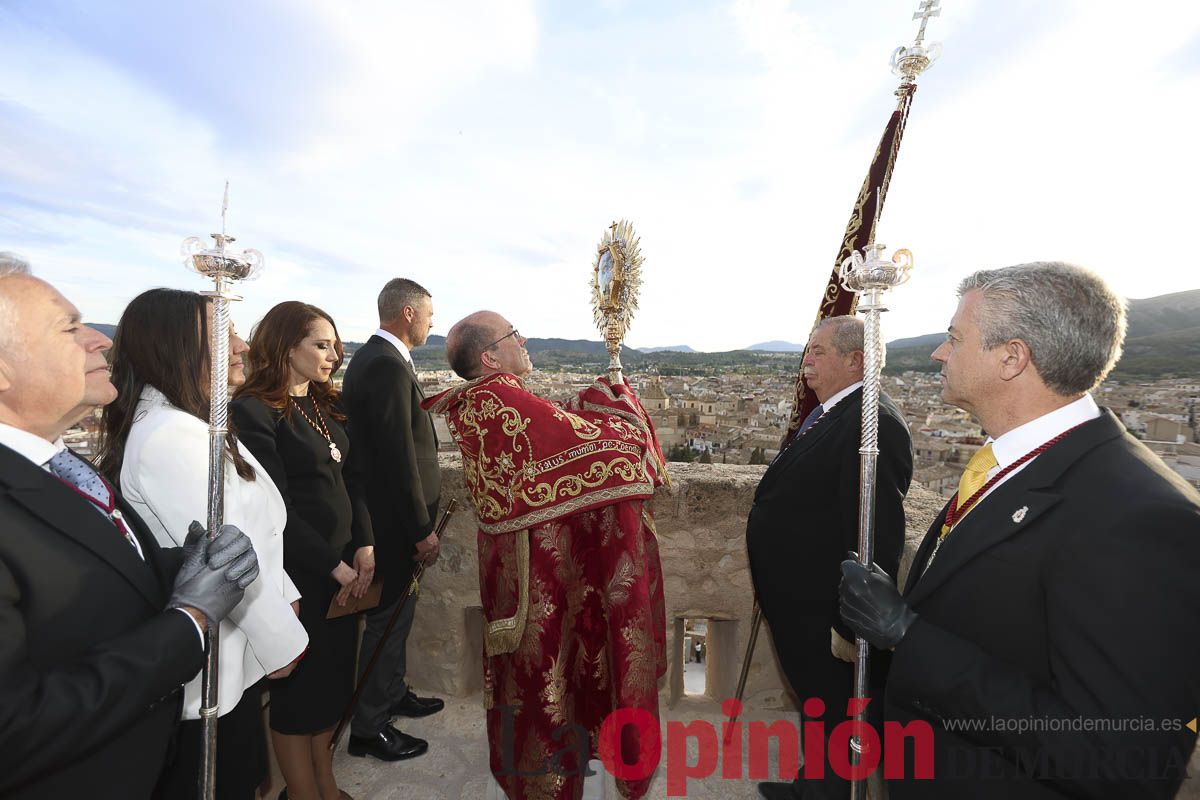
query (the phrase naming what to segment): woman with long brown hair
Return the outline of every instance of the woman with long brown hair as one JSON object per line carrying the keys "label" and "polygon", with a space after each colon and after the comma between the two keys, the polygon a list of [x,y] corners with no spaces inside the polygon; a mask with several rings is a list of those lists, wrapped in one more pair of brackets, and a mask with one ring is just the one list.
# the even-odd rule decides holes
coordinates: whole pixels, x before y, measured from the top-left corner
{"label": "woman with long brown hair", "polygon": [[325,618],[331,602],[344,603],[349,594],[360,598],[369,587],[374,571],[373,539],[366,504],[353,477],[343,474],[350,445],[332,378],[343,359],[343,346],[332,318],[317,307],[291,300],[274,306],[255,327],[250,338],[250,378],[237,390],[230,413],[244,443],[268,471],[286,501],[289,516],[284,534],[284,565],[302,592],[300,617],[310,636],[310,650],[291,676],[272,685],[270,715],[272,741],[290,800],[335,800],[346,795],[337,788],[329,745],[333,729],[352,693],[357,617]]}
{"label": "woman with long brown hair", "polygon": [[[207,519],[211,350],[208,332],[212,322],[212,303],[196,292],[154,288],[136,297],[123,312],[112,346],[112,381],[118,388],[118,399],[105,408],[102,420],[99,465],[143,519],[161,545],[171,547],[183,544],[190,521]],[[220,626],[219,717],[216,794],[223,799],[252,800],[267,771],[266,739],[261,717],[262,677],[286,677],[309,640],[293,606],[300,593],[283,570],[285,503],[263,468],[231,431],[226,440],[225,521],[241,528],[253,542],[261,574],[247,589],[243,600]],[[197,795],[202,743],[200,716],[200,676],[185,685],[179,746],[160,783],[160,794],[169,800],[185,800]],[[232,387],[245,381],[242,359],[248,347],[231,329],[228,376]]]}

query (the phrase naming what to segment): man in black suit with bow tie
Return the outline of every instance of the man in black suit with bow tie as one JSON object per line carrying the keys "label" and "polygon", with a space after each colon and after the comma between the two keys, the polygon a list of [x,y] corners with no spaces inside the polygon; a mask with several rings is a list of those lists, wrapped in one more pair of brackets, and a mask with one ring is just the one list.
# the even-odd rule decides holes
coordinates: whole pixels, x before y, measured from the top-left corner
{"label": "man in black suit with bow tie", "polygon": [[[846,717],[846,703],[852,692],[853,666],[843,658],[853,652],[853,636],[837,614],[838,566],[848,550],[857,548],[863,365],[863,322],[851,316],[825,319],[815,327],[802,359],[805,381],[821,403],[767,469],[757,489],[747,525],[747,546],[756,596],[769,625],[776,652],[793,691],[802,702],[812,696],[823,700],[826,734]],[[905,527],[903,501],[913,474],[913,446],[904,418],[888,396],[881,394],[876,502],[876,559],[896,571],[903,546]],[[841,799],[849,795],[849,785],[831,769],[827,754],[823,780],[759,784],[759,791],[766,800]],[[872,684],[881,687],[887,671],[887,654],[873,654]]]}
{"label": "man in black suit with bow tie", "polygon": [[63,447],[62,434],[93,409],[116,399],[103,353],[113,344],[106,336],[81,324],[78,311],[50,285],[32,276],[25,262],[0,252],[0,797],[149,799],[160,774],[180,711],[180,688],[202,668],[205,618],[218,622],[241,600],[242,590],[258,575],[255,557],[247,537],[231,525],[213,542],[193,531],[185,548],[164,551],[120,496],[87,463]]}
{"label": "man in black suit with bow tie", "polygon": [[[887,720],[907,725],[919,743],[908,747],[904,776],[889,775],[892,798],[1171,798],[1179,787],[1196,739],[1194,719],[1200,706],[1200,496],[1133,437],[1111,411],[1098,407],[1090,393],[1120,357],[1126,327],[1124,304],[1093,272],[1062,263],[1036,263],[974,273],[959,285],[960,300],[945,342],[932,355],[942,365],[943,399],[975,415],[990,439],[968,464],[957,494],[925,535],[902,595],[885,575],[845,562],[840,611],[854,629],[878,647],[895,648],[884,704]],[[933,780],[916,780],[914,757],[928,765],[931,748]]]}
{"label": "man in black suit with bow tie", "polygon": [[[411,350],[424,344],[432,327],[433,308],[430,292],[412,280],[398,277],[386,283],[377,300],[381,328],[353,355],[342,385],[351,441],[350,457],[364,481],[376,542],[378,570],[385,586],[381,606],[369,612],[360,651],[360,669],[364,668],[380,643],[390,617],[419,560],[431,565],[438,556],[438,541],[433,532],[439,503],[441,479],[437,453],[438,443],[431,416],[420,406],[424,396],[412,360]],[[444,707],[442,699],[417,697],[406,682],[407,653],[406,644],[414,619],[418,595],[414,592],[381,650],[380,658],[361,694],[351,728],[348,752],[355,756],[370,756],[390,761],[416,757],[428,751],[427,741],[401,732],[388,722],[393,716],[421,717],[436,713]]]}

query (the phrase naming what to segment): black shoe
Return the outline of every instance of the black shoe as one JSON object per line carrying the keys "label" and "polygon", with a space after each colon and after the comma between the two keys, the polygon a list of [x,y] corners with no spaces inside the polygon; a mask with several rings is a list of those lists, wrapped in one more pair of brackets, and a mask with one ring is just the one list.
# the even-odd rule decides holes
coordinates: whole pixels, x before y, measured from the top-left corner
{"label": "black shoe", "polygon": [[804,800],[805,795],[794,782],[760,782],[757,787],[760,797],[766,800]]}
{"label": "black shoe", "polygon": [[403,716],[413,718],[427,717],[444,709],[444,701],[439,698],[420,698],[409,689],[405,696],[391,705],[389,711],[392,716]]}
{"label": "black shoe", "polygon": [[348,751],[350,755],[358,757],[371,756],[383,761],[395,761],[413,758],[424,754],[428,749],[428,741],[402,733],[391,725],[386,725],[380,733],[370,737],[349,736]]}

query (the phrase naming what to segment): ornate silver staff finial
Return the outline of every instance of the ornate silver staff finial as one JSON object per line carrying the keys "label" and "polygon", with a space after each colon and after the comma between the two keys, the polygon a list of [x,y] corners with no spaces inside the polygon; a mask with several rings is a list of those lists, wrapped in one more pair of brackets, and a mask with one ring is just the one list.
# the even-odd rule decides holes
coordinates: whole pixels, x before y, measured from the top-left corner
{"label": "ornate silver staff finial", "polygon": [[[224,292],[224,281],[250,280],[256,277],[263,263],[263,256],[258,250],[248,249],[239,254],[229,252],[226,246],[235,242],[235,237],[226,234],[226,222],[229,199],[229,185],[226,181],[221,214],[221,232],[210,234],[217,244],[215,248],[205,248],[201,237],[189,237],[182,242],[181,251],[186,267],[214,280],[217,292]],[[239,299],[234,296],[226,299]]]}
{"label": "ornate silver staff finial", "polygon": [[919,9],[913,16],[914,20],[920,19],[920,26],[916,37],[911,45],[897,47],[891,58],[891,65],[894,73],[902,77],[902,85],[914,84],[917,77],[932,65],[941,54],[941,43],[934,42],[926,45],[924,39],[929,18],[940,16],[939,0],[922,0]]}
{"label": "ornate silver staff finial", "polygon": [[[909,279],[913,261],[912,253],[906,249],[899,249],[889,258],[883,256],[887,246],[876,241],[872,240],[862,251],[852,251],[839,268],[839,278],[845,289],[859,294],[858,311],[864,314],[864,347],[862,417],[860,449],[860,493],[858,551],[860,564],[870,569],[873,562],[875,530],[875,495],[877,471],[880,392],[880,380],[884,351],[880,329],[880,313],[887,310],[883,303],[883,293],[904,283]],[[868,698],[868,685],[870,648],[865,640],[858,636],[856,643],[856,657],[854,679],[854,698]],[[852,762],[857,764],[865,745],[857,735],[851,738]],[[866,792],[865,782],[853,781],[851,788],[851,800],[864,800]],[[856,720],[866,720],[864,713],[856,716]]]}
{"label": "ornate silver staff finial", "polygon": [[[257,249],[234,253],[226,248],[236,239],[226,234],[226,219],[229,201],[229,185],[227,180],[223,197],[221,233],[211,234],[217,246],[207,249],[199,237],[185,238],[181,248],[186,267],[213,280],[214,290],[202,293],[212,298],[210,385],[209,455],[207,520],[209,536],[215,539],[223,523],[223,504],[225,449],[228,414],[229,320],[229,302],[240,298],[228,292],[230,282],[255,278],[263,263],[263,256]],[[218,624],[210,622],[206,636],[206,657],[202,674],[201,718],[203,750],[199,781],[201,800],[215,800],[216,743],[218,706],[219,642]]]}

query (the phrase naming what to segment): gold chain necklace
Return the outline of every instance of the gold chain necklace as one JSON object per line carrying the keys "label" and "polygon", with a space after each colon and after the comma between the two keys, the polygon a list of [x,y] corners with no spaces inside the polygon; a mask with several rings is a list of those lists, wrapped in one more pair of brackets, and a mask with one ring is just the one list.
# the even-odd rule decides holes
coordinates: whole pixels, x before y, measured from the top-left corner
{"label": "gold chain necklace", "polygon": [[312,427],[320,433],[326,440],[328,444],[331,456],[334,462],[340,463],[342,459],[342,454],[340,450],[332,439],[319,408],[319,404],[314,400],[313,402],[314,410],[320,423],[319,425],[310,418],[294,397],[288,396],[295,407]]}

